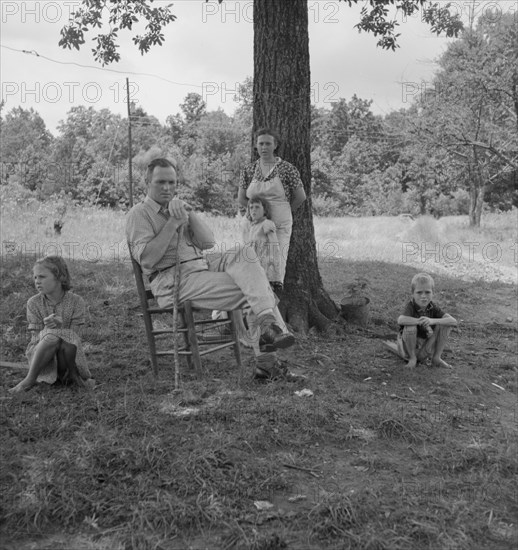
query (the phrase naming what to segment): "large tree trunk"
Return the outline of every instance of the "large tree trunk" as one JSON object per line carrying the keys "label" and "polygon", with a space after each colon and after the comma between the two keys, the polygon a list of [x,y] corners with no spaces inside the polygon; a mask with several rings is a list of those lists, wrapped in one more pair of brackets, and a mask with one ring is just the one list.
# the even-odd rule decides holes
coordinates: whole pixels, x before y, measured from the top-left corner
{"label": "large tree trunk", "polygon": [[309,327],[314,325],[323,330],[337,314],[337,308],[324,289],[318,267],[312,212],[310,150],[310,74],[307,0],[272,1],[254,0],[254,97],[253,120],[254,131],[265,126],[272,127],[278,131],[282,140],[279,155],[296,166],[300,172],[305,191],[308,198],[295,214],[285,280],[285,291],[281,306],[281,310],[292,327],[297,331],[306,332]]}

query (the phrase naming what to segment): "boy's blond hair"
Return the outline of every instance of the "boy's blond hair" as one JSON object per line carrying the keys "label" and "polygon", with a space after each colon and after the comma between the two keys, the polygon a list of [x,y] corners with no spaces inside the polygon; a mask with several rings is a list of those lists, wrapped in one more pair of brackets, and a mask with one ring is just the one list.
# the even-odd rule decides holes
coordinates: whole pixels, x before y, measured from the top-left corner
{"label": "boy's blond hair", "polygon": [[417,285],[417,284],[422,283],[431,283],[432,289],[433,291],[435,286],[434,280],[429,274],[425,273],[418,273],[412,278],[411,285],[411,289],[412,293],[414,292]]}

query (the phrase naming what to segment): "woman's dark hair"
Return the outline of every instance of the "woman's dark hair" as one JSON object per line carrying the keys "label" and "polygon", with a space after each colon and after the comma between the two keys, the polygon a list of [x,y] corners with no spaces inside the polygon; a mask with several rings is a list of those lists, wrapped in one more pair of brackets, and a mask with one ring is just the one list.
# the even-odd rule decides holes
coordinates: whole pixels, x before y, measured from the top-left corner
{"label": "woman's dark hair", "polygon": [[263,206],[265,217],[270,220],[270,205],[268,201],[263,197],[258,195],[253,195],[248,201],[247,205],[246,218],[251,222],[251,218],[249,210],[249,206],[254,203],[259,203]]}
{"label": "woman's dark hair", "polygon": [[175,164],[169,160],[165,158],[154,158],[148,165],[146,170],[145,179],[146,184],[150,183],[154,169],[158,166],[164,168],[172,167],[174,169],[178,177],[178,172],[177,168]]}
{"label": "woman's dark hair", "polygon": [[268,127],[264,127],[257,130],[254,134],[254,142],[257,142],[257,140],[260,136],[265,135],[269,135],[273,137],[275,141],[275,146],[276,144],[275,150],[277,150],[281,144],[281,140],[279,134],[274,130],[273,129]]}
{"label": "woman's dark hair", "polygon": [[71,286],[71,280],[67,264],[61,257],[57,256],[47,256],[36,261],[34,265],[40,265],[48,269],[61,284],[63,290],[66,291],[70,290]]}

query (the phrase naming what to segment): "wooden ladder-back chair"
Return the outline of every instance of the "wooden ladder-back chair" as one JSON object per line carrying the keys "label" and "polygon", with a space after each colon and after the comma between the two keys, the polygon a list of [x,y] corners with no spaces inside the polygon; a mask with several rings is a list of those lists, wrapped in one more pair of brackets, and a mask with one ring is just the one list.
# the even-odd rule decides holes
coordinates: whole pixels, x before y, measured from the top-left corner
{"label": "wooden ladder-back chair", "polygon": [[[177,336],[171,328],[155,328],[153,321],[154,315],[173,314],[173,308],[161,308],[157,306],[152,291],[146,288],[140,264],[131,257],[132,265],[144,320],[153,371],[154,375],[158,376],[158,357],[167,356],[174,356],[174,346],[167,350],[157,350],[156,337],[162,335],[171,334],[174,339],[183,336],[183,342],[179,341],[179,355],[186,358],[190,367],[194,366],[195,372],[198,377],[202,376],[201,356],[221,350],[228,347],[233,348],[238,368],[238,383],[242,382],[243,370],[238,329],[243,324],[241,310],[227,311],[228,319],[195,319],[195,310],[189,300],[178,305],[178,323]],[[224,333],[224,327],[228,327],[231,330]]]}

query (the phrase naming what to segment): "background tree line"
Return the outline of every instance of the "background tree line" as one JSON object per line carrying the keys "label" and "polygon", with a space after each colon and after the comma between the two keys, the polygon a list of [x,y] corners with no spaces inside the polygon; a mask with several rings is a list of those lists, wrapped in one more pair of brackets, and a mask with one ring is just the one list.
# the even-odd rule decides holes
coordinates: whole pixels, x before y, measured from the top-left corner
{"label": "background tree line", "polygon": [[[381,116],[372,114],[371,101],[354,96],[348,100],[342,98],[326,107],[311,107],[311,144],[313,209],[316,215],[390,215],[404,212],[436,215],[469,214],[472,225],[479,225],[484,204],[493,209],[506,210],[518,205],[518,32],[515,17],[508,15],[493,20],[487,17],[463,32],[461,38],[451,43],[439,60],[439,69],[426,88],[416,85],[410,107]],[[60,193],[77,202],[113,208],[128,206],[128,119],[104,109],[76,105],[58,125],[56,136],[50,133],[38,112],[20,107],[12,109],[0,117],[2,169],[0,183],[44,199]],[[253,80],[249,78],[242,83],[232,117],[222,110],[208,111],[200,94],[188,93],[177,114],[168,116],[164,125],[148,114],[142,106],[133,106],[131,116],[135,201],[144,193],[142,173],[151,156],[169,156],[179,160],[184,198],[207,211],[227,215],[235,215],[239,171],[249,160],[253,99]]]}

